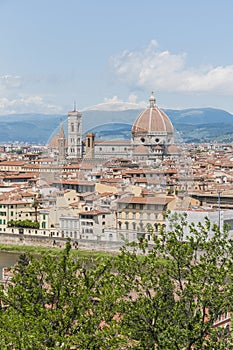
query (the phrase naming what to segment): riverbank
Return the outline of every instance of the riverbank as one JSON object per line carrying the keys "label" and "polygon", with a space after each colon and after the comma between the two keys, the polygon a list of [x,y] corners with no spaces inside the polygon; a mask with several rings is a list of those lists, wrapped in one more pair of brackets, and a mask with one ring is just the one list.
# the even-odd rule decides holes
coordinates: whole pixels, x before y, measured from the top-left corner
{"label": "riverbank", "polygon": [[[65,247],[67,239],[63,238],[53,237],[33,236],[17,234],[12,234],[0,233],[0,250],[5,251],[9,251],[22,253],[29,252],[27,253],[37,254],[48,253],[57,255],[60,254]],[[119,242],[99,241],[84,240],[80,241],[75,241],[71,240],[72,251],[71,253],[75,256],[100,256],[113,255],[119,253],[120,247],[124,244]]]}
{"label": "riverbank", "polygon": [[[43,255],[41,254],[60,255],[63,251],[64,247],[60,248],[56,247],[50,248],[52,247],[47,247],[24,245],[0,244],[0,252],[12,253],[13,254],[18,254],[18,255],[22,254]],[[111,252],[96,251],[84,249],[86,250],[74,248],[71,251],[71,255],[75,257],[86,257],[93,256],[91,257],[96,258],[105,257],[111,255],[111,256],[115,253]]]}

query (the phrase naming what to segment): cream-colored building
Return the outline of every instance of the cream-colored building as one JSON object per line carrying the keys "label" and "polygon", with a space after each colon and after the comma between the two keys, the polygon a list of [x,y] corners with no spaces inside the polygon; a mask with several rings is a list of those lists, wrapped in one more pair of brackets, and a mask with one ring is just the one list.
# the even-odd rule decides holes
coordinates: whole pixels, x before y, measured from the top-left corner
{"label": "cream-colored building", "polygon": [[7,199],[5,200],[1,200],[0,203],[0,232],[10,232],[14,233],[14,229],[12,228],[8,228],[8,222],[12,220],[15,221],[22,221],[26,220],[35,221],[36,219],[37,214],[36,210],[33,206],[33,201],[15,200]]}
{"label": "cream-colored building", "polygon": [[162,225],[166,223],[165,216],[169,204],[174,200],[174,197],[170,197],[163,195],[165,196],[151,196],[147,197],[139,196],[127,196],[117,200],[117,227],[120,232],[128,239],[129,233],[132,235],[134,232],[134,238],[137,239],[137,237],[143,234],[146,234],[148,240],[150,240],[152,234],[157,232],[159,224]]}

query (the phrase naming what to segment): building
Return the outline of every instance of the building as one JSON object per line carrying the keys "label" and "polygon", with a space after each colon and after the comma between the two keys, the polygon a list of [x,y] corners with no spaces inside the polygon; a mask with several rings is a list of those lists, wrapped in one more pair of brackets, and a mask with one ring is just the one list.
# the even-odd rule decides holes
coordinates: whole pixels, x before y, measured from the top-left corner
{"label": "building", "polygon": [[[86,134],[85,145],[85,157],[90,158],[105,159],[114,158],[130,158],[138,161],[151,162],[155,162],[159,159],[162,159],[166,156],[170,155],[174,142],[174,131],[172,123],[166,114],[156,105],[156,101],[153,92],[149,100],[149,106],[142,112],[139,115],[136,119],[132,127],[131,140],[95,140],[95,133],[90,133]],[[177,149],[175,151],[177,154]]]}
{"label": "building", "polygon": [[74,105],[74,110],[68,113],[68,158],[71,159],[77,159],[82,158],[82,114],[78,111],[77,111],[75,106]]}
{"label": "building", "polygon": [[149,105],[147,109],[140,113],[133,125],[132,130],[132,135],[131,140],[133,148],[133,157],[136,158],[140,157],[140,159],[144,158],[156,161],[157,158],[162,158],[168,154],[168,147],[174,143],[174,131],[173,126],[170,120],[166,114],[161,110],[157,107],[155,98],[153,92],[149,100]]}
{"label": "building", "polygon": [[127,240],[130,232],[134,233],[134,237],[135,241],[141,234],[146,234],[146,239],[151,240],[154,233],[157,233],[159,223],[161,225],[166,223],[165,217],[166,211],[168,208],[169,203],[175,199],[173,197],[163,196],[150,196],[146,197],[140,196],[126,196],[117,200],[117,208],[116,212],[117,220],[117,224],[118,230],[122,232],[126,236]]}
{"label": "building", "polygon": [[[68,148],[66,152],[66,143],[65,134],[61,124],[60,131],[50,142],[50,149],[53,150],[53,154],[57,154],[58,162],[64,165],[64,159],[71,160],[80,160],[81,158],[90,159],[102,159],[104,160],[114,158],[131,159],[138,161],[146,162],[150,164],[174,153],[174,131],[172,123],[168,117],[156,104],[156,100],[152,91],[148,107],[138,115],[132,127],[131,135],[131,139],[127,140],[96,140],[96,133],[87,133],[84,140],[82,142],[82,115],[74,105],[74,110],[68,113]],[[57,147],[57,151],[53,148]],[[176,148],[175,153],[178,153]]]}

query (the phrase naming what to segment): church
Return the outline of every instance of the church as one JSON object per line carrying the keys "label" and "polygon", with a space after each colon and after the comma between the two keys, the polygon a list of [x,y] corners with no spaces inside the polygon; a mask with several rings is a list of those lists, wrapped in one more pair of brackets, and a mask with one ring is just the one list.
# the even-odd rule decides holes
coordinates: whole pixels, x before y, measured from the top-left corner
{"label": "church", "polygon": [[[74,110],[68,113],[68,136],[66,141],[64,130],[62,125],[60,125],[59,135],[56,135],[57,145],[57,158],[59,162],[79,161],[83,159],[99,159],[122,158],[145,162],[151,164],[177,152],[174,143],[174,129],[169,117],[156,105],[156,101],[153,91],[149,99],[149,106],[140,113],[133,124],[131,134],[131,140],[97,140],[94,133],[87,133],[83,140],[82,133],[82,113],[76,110],[74,106]],[[50,143],[56,143],[54,138]]]}

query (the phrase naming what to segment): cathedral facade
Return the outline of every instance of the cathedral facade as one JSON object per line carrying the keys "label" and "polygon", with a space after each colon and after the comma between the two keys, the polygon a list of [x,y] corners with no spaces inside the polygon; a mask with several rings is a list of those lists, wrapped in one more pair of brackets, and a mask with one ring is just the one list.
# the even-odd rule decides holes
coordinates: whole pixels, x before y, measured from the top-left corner
{"label": "cathedral facade", "polygon": [[107,159],[112,158],[129,158],[136,160],[154,162],[167,156],[173,151],[174,153],[174,128],[168,116],[156,105],[156,100],[152,91],[148,107],[138,115],[132,127],[131,140],[125,141],[126,140],[108,141],[107,140],[101,141],[95,140],[95,134],[87,134],[85,141],[85,156],[88,158],[103,158]]}
{"label": "cathedral facade", "polygon": [[[68,113],[68,133],[67,142],[64,141],[64,131],[60,125],[60,132],[58,136],[58,158],[61,163],[63,158],[67,160],[94,159],[125,158],[140,161],[144,161],[153,163],[171,154],[175,150],[174,141],[174,128],[168,116],[156,105],[156,100],[152,91],[148,107],[138,115],[132,127],[131,140],[95,140],[95,133],[87,133],[82,140],[82,114],[74,108],[74,110]],[[67,149],[64,148],[67,143]]]}

